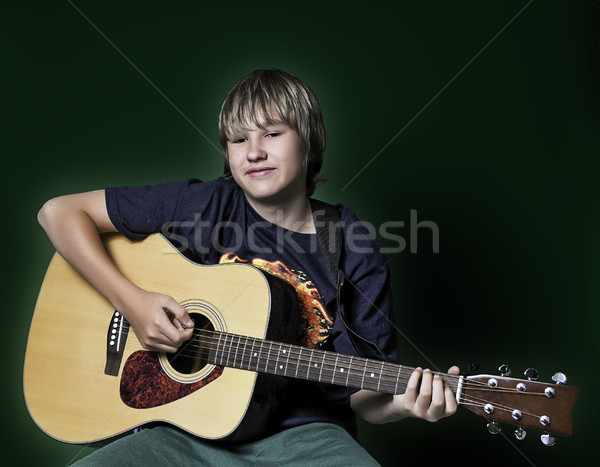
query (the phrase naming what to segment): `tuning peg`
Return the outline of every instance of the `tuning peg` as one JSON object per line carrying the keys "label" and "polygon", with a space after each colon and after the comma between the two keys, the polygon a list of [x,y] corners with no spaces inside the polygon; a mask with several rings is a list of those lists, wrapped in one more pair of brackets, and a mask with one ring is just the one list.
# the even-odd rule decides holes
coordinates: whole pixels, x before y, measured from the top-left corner
{"label": "tuning peg", "polygon": [[501,432],[501,428],[499,424],[496,421],[492,420],[487,424],[487,428],[488,432],[495,435],[500,433]]}
{"label": "tuning peg", "polygon": [[546,446],[552,446],[555,444],[556,440],[556,438],[550,434],[549,433],[545,433],[540,436],[542,443]]}
{"label": "tuning peg", "polygon": [[524,375],[529,379],[527,380],[533,381],[537,380],[539,375],[538,371],[534,368],[528,368],[524,373]]}
{"label": "tuning peg", "polygon": [[516,439],[521,441],[521,440],[525,439],[527,433],[522,427],[518,427],[514,432],[514,433]]}
{"label": "tuning peg", "polygon": [[506,377],[510,375],[511,374],[511,370],[509,366],[506,364],[502,364],[498,369],[499,373],[500,371],[501,376]]}
{"label": "tuning peg", "polygon": [[552,377],[552,380],[557,384],[565,384],[567,380],[567,379],[566,375],[560,372],[556,372]]}

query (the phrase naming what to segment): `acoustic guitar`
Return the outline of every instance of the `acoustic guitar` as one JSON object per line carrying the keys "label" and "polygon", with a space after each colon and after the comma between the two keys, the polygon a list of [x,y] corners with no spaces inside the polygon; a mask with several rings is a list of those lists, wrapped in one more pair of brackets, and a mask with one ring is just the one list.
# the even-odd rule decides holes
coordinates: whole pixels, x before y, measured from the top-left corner
{"label": "acoustic guitar", "polygon": [[[39,427],[50,436],[65,442],[84,443],[106,439],[152,422],[167,422],[206,439],[241,439],[255,437],[266,424],[265,396],[278,378],[297,378],[394,394],[403,393],[414,368],[296,345],[297,324],[291,311],[297,306],[296,292],[281,280],[247,264],[199,265],[185,258],[162,236],[155,234],[139,242],[131,242],[116,233],[102,237],[108,252],[122,272],[133,282],[145,289],[168,294],[184,306],[195,322],[193,337],[172,354],[149,352],[142,347],[124,316],[117,311],[57,253],[53,257],[42,285],[31,322],[24,367],[24,393],[29,412]],[[507,422],[517,426],[514,434],[521,440],[527,427],[542,430],[544,444],[554,444],[554,435],[572,435],[572,413],[578,392],[578,388],[565,385],[563,375],[558,373],[553,384],[535,381],[533,373],[525,380],[511,378],[506,371],[501,376],[485,375],[461,376],[439,373],[452,389],[460,405],[489,420],[488,429],[493,433],[500,431],[499,422]]]}

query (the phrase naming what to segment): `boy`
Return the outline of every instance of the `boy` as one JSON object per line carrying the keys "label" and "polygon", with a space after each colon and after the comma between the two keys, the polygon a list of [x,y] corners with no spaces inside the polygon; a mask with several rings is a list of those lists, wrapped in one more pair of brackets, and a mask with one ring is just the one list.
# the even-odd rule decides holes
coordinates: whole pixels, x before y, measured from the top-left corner
{"label": "boy", "polygon": [[[148,187],[110,189],[65,196],[48,201],[37,216],[58,251],[128,319],[142,345],[152,351],[173,352],[192,335],[193,323],[184,308],[169,296],[140,288],[124,277],[106,254],[98,233],[116,230],[134,241],[156,231],[177,242],[183,254],[200,263],[246,262],[278,276],[296,287],[304,314],[302,344],[354,355],[356,345],[362,356],[397,361],[393,329],[388,325],[393,314],[388,264],[375,243],[346,206],[337,206],[345,235],[340,265],[350,285],[344,290],[343,312],[351,330],[375,345],[379,351],[352,341],[336,313],[337,291],[318,246],[310,197],[317,186],[325,148],[325,132],[320,107],[311,89],[296,77],[279,70],[258,70],[236,83],[223,102],[218,127],[226,162],[225,177],[209,182],[191,180]],[[283,402],[259,439],[240,444],[210,443],[172,427],[159,426],[119,439],[82,460],[92,465],[115,463],[169,464],[198,462],[209,464],[279,463],[371,465],[376,463],[355,440],[355,414],[372,423],[383,423],[413,416],[433,421],[455,413],[457,406],[453,392],[431,371],[418,369],[411,375],[405,394],[394,396],[291,379],[283,392]]]}

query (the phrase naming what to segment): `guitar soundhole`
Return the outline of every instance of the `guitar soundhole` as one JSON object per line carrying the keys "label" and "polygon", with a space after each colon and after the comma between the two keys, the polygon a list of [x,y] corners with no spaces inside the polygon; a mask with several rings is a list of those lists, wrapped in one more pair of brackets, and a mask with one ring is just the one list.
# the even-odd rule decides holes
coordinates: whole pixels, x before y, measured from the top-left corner
{"label": "guitar soundhole", "polygon": [[200,313],[190,313],[191,318],[195,324],[192,338],[186,341],[182,344],[177,352],[165,355],[173,369],[182,374],[193,374],[199,372],[206,366],[210,364],[209,359],[210,343],[210,333],[214,332],[214,327],[210,320],[204,315]]}

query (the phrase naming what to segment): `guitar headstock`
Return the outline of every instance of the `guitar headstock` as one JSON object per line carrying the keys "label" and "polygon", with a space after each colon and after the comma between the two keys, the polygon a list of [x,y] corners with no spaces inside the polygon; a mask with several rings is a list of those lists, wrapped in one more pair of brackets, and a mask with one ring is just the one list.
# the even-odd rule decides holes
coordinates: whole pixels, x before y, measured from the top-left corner
{"label": "guitar headstock", "polygon": [[525,372],[526,380],[507,377],[510,371],[505,364],[499,368],[503,376],[483,375],[469,376],[465,379],[459,402],[466,408],[477,414],[490,420],[487,428],[493,435],[500,432],[499,421],[519,426],[514,432],[517,439],[522,440],[526,434],[525,428],[543,430],[542,442],[547,445],[555,444],[553,434],[569,436],[573,433],[572,413],[578,393],[578,388],[564,385],[566,378],[561,372],[553,376],[554,383],[537,382],[537,371],[530,369]]}

